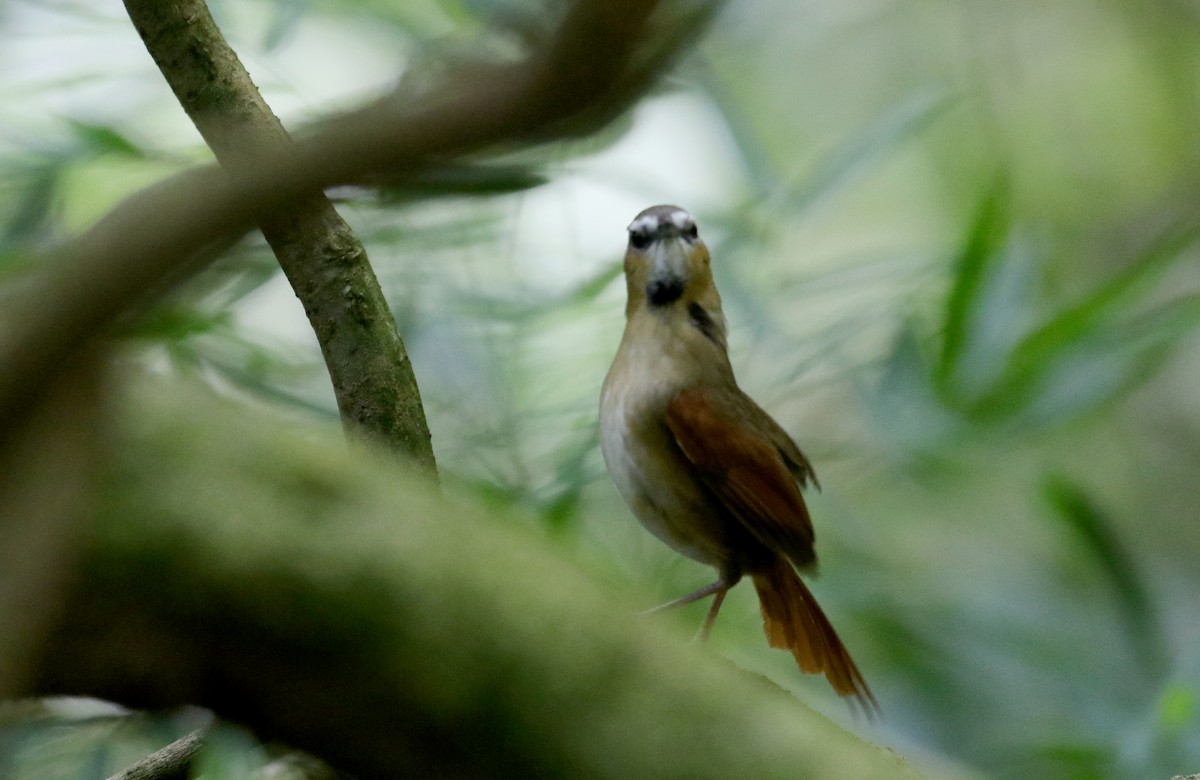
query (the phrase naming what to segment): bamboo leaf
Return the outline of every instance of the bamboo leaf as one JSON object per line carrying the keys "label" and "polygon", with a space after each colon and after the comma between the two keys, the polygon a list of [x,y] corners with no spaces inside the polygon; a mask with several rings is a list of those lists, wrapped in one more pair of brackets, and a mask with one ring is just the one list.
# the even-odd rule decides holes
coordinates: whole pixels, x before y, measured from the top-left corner
{"label": "bamboo leaf", "polygon": [[957,102],[956,94],[943,90],[925,90],[906,97],[860,134],[852,138],[828,157],[828,161],[813,172],[788,185],[784,197],[786,211],[795,214],[811,210],[840,189],[869,162],[883,156],[919,134]]}
{"label": "bamboo leaf", "polygon": [[263,49],[267,52],[275,51],[289,40],[297,32],[304,17],[312,5],[312,0],[286,0],[288,1],[275,3],[269,24],[263,36]]}
{"label": "bamboo leaf", "polygon": [[1011,354],[1002,376],[992,389],[973,404],[970,415],[980,420],[997,420],[1013,416],[1034,402],[1038,394],[1044,392],[1053,372],[1061,373],[1066,365],[1082,365],[1086,360],[1086,352],[1106,340],[1105,332],[1109,324],[1126,319],[1128,309],[1139,295],[1168,268],[1183,256],[1183,252],[1196,238],[1198,226],[1190,226],[1167,235],[1127,269],[1099,287],[1076,304],[1065,309],[1025,337]]}
{"label": "bamboo leaf", "polygon": [[1010,227],[1007,184],[1001,179],[983,196],[952,271],[952,285],[943,311],[942,347],[934,372],[934,383],[941,396],[953,402],[961,398],[958,372],[969,345],[973,327],[978,315],[989,277],[993,276],[1004,259],[1003,246]]}
{"label": "bamboo leaf", "polygon": [[950,435],[954,427],[954,420],[943,406],[937,403],[930,382],[931,370],[915,328],[911,323],[905,323],[901,328],[884,363],[883,372],[876,390],[873,394],[871,408],[878,424],[904,449],[911,452],[929,452],[932,445],[943,440]]}
{"label": "bamboo leaf", "polygon": [[66,122],[84,149],[98,156],[109,154],[139,159],[146,157],[142,148],[126,136],[113,127],[69,118]]}
{"label": "bamboo leaf", "polygon": [[1141,668],[1149,674],[1163,668],[1167,656],[1157,618],[1156,607],[1132,559],[1114,529],[1114,522],[1078,484],[1063,476],[1051,475],[1043,483],[1043,492],[1057,516],[1075,536],[1088,556],[1112,587],[1120,615],[1126,626],[1130,642],[1141,660]]}
{"label": "bamboo leaf", "polygon": [[547,183],[548,177],[530,166],[493,164],[489,165],[470,163],[449,163],[414,177],[408,177],[402,183],[394,185],[385,183],[379,187],[380,198],[383,203],[395,203],[432,197],[496,195],[520,192],[533,189]]}
{"label": "bamboo leaf", "polygon": [[623,268],[621,262],[617,262],[607,265],[589,279],[583,282],[565,296],[565,302],[572,304],[578,304],[589,303],[594,300],[618,278],[623,274]]}
{"label": "bamboo leaf", "polygon": [[63,177],[64,168],[62,160],[52,159],[44,162],[25,174],[26,182],[22,188],[18,206],[7,220],[0,235],[0,242],[5,244],[20,243],[45,234],[58,199]]}

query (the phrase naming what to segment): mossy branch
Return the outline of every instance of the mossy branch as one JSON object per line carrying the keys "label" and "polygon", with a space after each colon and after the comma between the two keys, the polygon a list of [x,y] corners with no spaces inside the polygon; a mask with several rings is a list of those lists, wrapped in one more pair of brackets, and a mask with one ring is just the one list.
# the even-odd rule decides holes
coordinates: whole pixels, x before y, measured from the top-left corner
{"label": "mossy branch", "polygon": [[394,465],[340,447],[332,431],[292,431],[189,388],[171,384],[128,404],[99,499],[98,518],[85,542],[83,566],[57,626],[41,649],[31,694],[90,694],[145,709],[193,703],[313,755],[359,778],[432,777],[879,778],[914,778],[920,775],[893,754],[864,743],[762,680],[738,671],[634,608],[614,587],[587,577],[526,525],[441,498],[425,482],[397,475]]}

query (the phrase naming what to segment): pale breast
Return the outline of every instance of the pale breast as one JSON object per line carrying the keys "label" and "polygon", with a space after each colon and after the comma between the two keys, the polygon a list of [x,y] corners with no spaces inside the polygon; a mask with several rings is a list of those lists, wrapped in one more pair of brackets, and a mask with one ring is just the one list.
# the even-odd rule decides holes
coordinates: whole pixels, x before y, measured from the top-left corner
{"label": "pale breast", "polygon": [[689,466],[663,422],[666,404],[677,390],[662,378],[645,372],[627,371],[619,360],[607,376],[601,396],[601,449],[607,467],[619,492],[638,520],[654,535],[684,555],[718,567],[729,556],[727,519],[692,475]]}

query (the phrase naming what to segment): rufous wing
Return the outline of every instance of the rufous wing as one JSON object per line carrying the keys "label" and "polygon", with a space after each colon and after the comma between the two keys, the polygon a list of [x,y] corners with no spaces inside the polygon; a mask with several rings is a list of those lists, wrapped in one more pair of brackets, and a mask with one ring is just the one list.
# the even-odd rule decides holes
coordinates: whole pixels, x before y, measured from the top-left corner
{"label": "rufous wing", "polygon": [[[751,534],[772,549],[784,554],[798,567],[810,567],[815,561],[811,520],[796,480],[812,474],[807,462],[778,425],[737,388],[696,387],[681,391],[669,402],[665,417],[667,426],[684,455],[695,469],[696,475]],[[775,440],[782,435],[793,452],[783,452]]]}
{"label": "rufous wing", "polygon": [[[800,568],[815,563],[812,524],[798,485],[815,478],[807,460],[783,430],[765,412],[739,390],[699,387],[680,392],[669,402],[665,421],[679,447],[695,469],[696,476],[756,538]],[[766,633],[772,646],[790,650],[803,672],[823,673],[839,695],[854,697],[869,718],[879,712],[878,704],[843,643],[806,586],[784,558],[776,556],[763,568],[750,573],[760,600]]]}

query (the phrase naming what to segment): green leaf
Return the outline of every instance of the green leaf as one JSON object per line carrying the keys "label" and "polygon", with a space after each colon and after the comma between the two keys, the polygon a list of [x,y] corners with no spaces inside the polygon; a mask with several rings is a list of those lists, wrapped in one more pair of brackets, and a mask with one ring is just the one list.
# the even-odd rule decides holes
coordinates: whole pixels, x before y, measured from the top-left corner
{"label": "green leaf", "polygon": [[541,517],[550,529],[561,531],[571,526],[577,520],[582,502],[583,491],[598,477],[588,468],[599,445],[599,430],[595,418],[590,416],[579,421],[573,426],[584,431],[584,435],[557,454],[552,496],[539,507]]}
{"label": "green leaf", "polygon": [[262,747],[246,732],[241,729],[221,723],[215,726],[208,734],[201,750],[197,753],[191,776],[197,780],[249,780],[261,776],[261,771],[266,761]]}
{"label": "green leaf", "polygon": [[584,281],[566,295],[563,302],[569,304],[578,304],[589,303],[594,300],[618,278],[623,274],[623,263],[615,262],[604,267],[590,279]]}
{"label": "green leaf", "polygon": [[142,148],[113,127],[68,118],[67,122],[84,149],[98,156],[107,154],[142,159],[146,156]]}
{"label": "green leaf", "polygon": [[19,204],[5,225],[0,239],[4,244],[19,243],[33,239],[45,232],[59,198],[64,169],[62,160],[48,160],[25,173],[26,182],[22,188]]}
{"label": "green leaf", "polygon": [[274,10],[264,35],[262,45],[265,52],[273,52],[288,41],[298,30],[305,15],[312,5],[311,0],[284,0],[274,4]]}
{"label": "green leaf", "polygon": [[1166,653],[1153,601],[1124,545],[1113,529],[1114,522],[1078,484],[1063,476],[1050,475],[1043,483],[1043,493],[1056,515],[1073,534],[1089,557],[1109,582],[1117,599],[1118,611],[1126,626],[1130,642],[1141,661],[1140,667],[1151,675],[1165,666]]}
{"label": "green leaf", "polygon": [[1036,401],[1038,395],[1045,392],[1051,375],[1070,363],[1080,364],[1086,356],[1084,351],[1103,341],[1113,323],[1126,319],[1136,297],[1182,256],[1184,251],[1196,238],[1199,226],[1189,226],[1166,236],[1128,268],[1073,305],[1063,310],[1024,338],[1009,357],[1003,374],[990,391],[974,402],[970,414],[978,420],[997,420],[1013,416]]}
{"label": "green leaf", "polygon": [[230,383],[264,400],[303,412],[315,419],[337,422],[340,418],[332,398],[325,402],[307,397],[297,386],[295,375],[303,368],[285,364],[284,359],[262,347],[245,342],[239,344],[227,345],[227,349],[209,348],[194,348],[187,354],[179,355],[184,360],[213,371]]}
{"label": "green leaf", "polygon": [[604,266],[599,272],[562,295],[548,296],[531,290],[525,294],[510,294],[506,296],[491,294],[461,294],[459,300],[455,302],[458,311],[476,318],[490,320],[494,322],[523,322],[543,315],[559,313],[567,307],[590,303],[624,272],[620,262]]}
{"label": "green leaf", "polygon": [[154,306],[142,316],[131,323],[125,334],[129,337],[158,341],[181,341],[194,336],[210,332],[219,327],[228,323],[228,316],[220,313],[216,314],[177,302],[164,302]]}
{"label": "green leaf", "polygon": [[1120,319],[1102,324],[1095,332],[1082,338],[1058,359],[1048,366],[1031,401],[1015,415],[1024,424],[1040,425],[1068,420],[1108,402],[1151,377],[1171,354],[1179,339],[1200,326],[1200,293],[1167,303],[1140,317]]}
{"label": "green leaf", "polygon": [[1114,749],[1107,745],[1065,741],[1029,745],[1030,753],[1024,764],[1017,762],[1016,774],[1012,774],[1014,767],[1010,767],[1010,776],[1039,777],[1053,777],[1062,780],[1102,780],[1112,777],[1116,758]]}
{"label": "green leaf", "polygon": [[1159,730],[1166,732],[1180,732],[1189,725],[1196,717],[1199,710],[1196,691],[1183,684],[1175,683],[1166,687],[1161,693],[1158,704],[1159,714]]}
{"label": "green leaf", "polygon": [[109,775],[108,768],[111,764],[112,744],[101,740],[83,755],[84,760],[77,780],[105,780]]}
{"label": "green leaf", "polygon": [[473,246],[493,241],[502,228],[501,220],[497,217],[484,212],[461,218],[440,219],[430,224],[422,224],[415,221],[398,224],[393,220],[387,224],[359,231],[360,238],[370,247],[376,244],[391,244],[401,251],[413,249],[446,248]]}
{"label": "green leaf", "polygon": [[937,403],[930,382],[930,367],[916,331],[911,323],[905,323],[897,334],[890,352],[884,361],[882,377],[871,397],[871,410],[879,426],[906,452],[930,453],[955,430],[954,421],[943,406]]}
{"label": "green leaf", "polygon": [[526,191],[540,186],[548,182],[548,177],[524,165],[489,165],[470,163],[447,163],[404,180],[401,184],[392,185],[385,183],[379,186],[380,200],[385,203],[394,203],[431,197],[497,195]]}
{"label": "green leaf", "polygon": [[916,136],[956,103],[956,95],[943,90],[917,92],[907,97],[859,135],[852,138],[828,157],[828,161],[816,170],[789,184],[784,194],[785,209],[790,213],[797,214],[812,209],[847,183],[867,162],[880,157]]}
{"label": "green leaf", "polygon": [[942,348],[934,373],[935,386],[943,398],[952,402],[961,398],[957,374],[964,355],[968,349],[972,332],[988,282],[1004,259],[1003,247],[1010,228],[1009,195],[1006,181],[1000,178],[983,197],[952,270],[952,285],[944,308]]}

